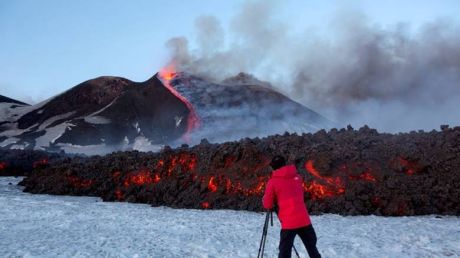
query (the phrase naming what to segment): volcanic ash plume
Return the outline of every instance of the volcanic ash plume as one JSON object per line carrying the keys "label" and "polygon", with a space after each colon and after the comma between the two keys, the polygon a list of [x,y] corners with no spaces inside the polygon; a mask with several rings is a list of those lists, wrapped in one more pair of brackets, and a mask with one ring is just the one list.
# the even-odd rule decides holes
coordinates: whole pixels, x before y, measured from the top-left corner
{"label": "volcanic ash plume", "polygon": [[393,132],[417,129],[429,129],[438,128],[441,123],[460,124],[460,112],[452,112],[460,98],[460,26],[447,20],[438,20],[415,29],[407,24],[398,24],[384,27],[373,23],[363,14],[358,12],[342,11],[332,20],[324,37],[316,36],[315,31],[310,30],[299,36],[290,32],[288,23],[275,19],[281,6],[271,1],[250,1],[245,3],[230,24],[229,30],[225,33],[217,18],[211,16],[199,17],[196,22],[197,36],[195,48],[191,50],[187,39],[183,37],[173,38],[167,44],[172,52],[172,61],[181,70],[204,77],[220,80],[243,71],[254,74],[261,79],[269,81],[282,92],[286,93],[301,103],[342,124],[350,123],[357,126],[367,124],[380,130]]}

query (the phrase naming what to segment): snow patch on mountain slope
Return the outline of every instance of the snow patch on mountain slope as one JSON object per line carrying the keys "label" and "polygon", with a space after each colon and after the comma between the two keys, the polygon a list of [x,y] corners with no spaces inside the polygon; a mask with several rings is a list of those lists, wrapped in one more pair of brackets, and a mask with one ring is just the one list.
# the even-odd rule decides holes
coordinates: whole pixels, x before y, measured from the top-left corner
{"label": "snow patch on mountain slope", "polygon": [[23,143],[25,144],[13,144],[10,148],[10,149],[23,150],[29,146],[31,144],[27,143]]}
{"label": "snow patch on mountain slope", "polygon": [[86,116],[88,117],[84,117],[84,121],[91,124],[107,124],[111,123],[111,120],[107,118],[100,116]]}
{"label": "snow patch on mountain slope", "polygon": [[14,137],[10,137],[4,140],[5,141],[0,142],[0,147],[4,147],[8,145],[16,143],[18,140],[19,142],[19,139]]}
{"label": "snow patch on mountain slope", "polygon": [[139,136],[134,139],[133,148],[135,150],[142,151],[146,152],[147,151],[159,150],[157,148],[153,148],[150,140],[143,136]]}
{"label": "snow patch on mountain slope", "polygon": [[[116,151],[122,151],[135,150],[147,152],[148,151],[157,152],[161,150],[165,145],[159,145],[153,144],[146,138],[142,136],[139,136],[134,139],[133,143],[125,142],[120,145],[111,146],[113,145],[107,146],[105,143],[92,145],[87,145],[83,146],[74,144],[66,143],[59,143],[55,145],[67,153],[73,153],[89,155],[99,155],[102,153],[110,153]],[[103,137],[101,140],[104,141]]]}
{"label": "snow patch on mountain slope", "polygon": [[45,129],[50,125],[55,122],[59,120],[65,119],[69,117],[74,114],[75,114],[75,111],[71,111],[73,112],[70,112],[54,116],[49,118],[42,123],[40,125],[38,131],[44,130]]}
{"label": "snow patch on mountain slope", "polygon": [[2,125],[8,129],[4,130],[6,131],[0,132],[0,136],[13,137],[17,136],[27,131],[36,126],[38,125],[36,124],[28,128],[24,129],[18,129],[18,124],[16,123],[9,123],[9,124]]}
{"label": "snow patch on mountain slope", "polygon": [[55,145],[67,153],[73,153],[89,155],[98,155],[101,153],[109,153],[114,151],[115,150],[113,146],[108,146],[105,144],[86,145],[84,146],[67,143],[59,143]]}
{"label": "snow patch on mountain slope", "polygon": [[43,107],[44,106],[56,97],[57,96],[53,97],[52,97],[34,105],[28,106],[19,106],[10,110],[12,110],[11,114],[16,116],[12,117],[17,121],[19,119],[24,115],[35,110],[37,110]]}
{"label": "snow patch on mountain slope", "polygon": [[[260,241],[265,214],[260,213],[226,210],[185,210],[160,207],[154,208],[144,204],[116,203],[103,203],[99,198],[87,197],[36,195],[21,192],[21,188],[15,185],[20,179],[0,176],[0,257],[256,257]],[[318,248],[324,257],[405,257],[460,257],[460,218],[447,216],[389,217],[365,216],[350,216],[329,215],[311,216],[318,238]],[[265,257],[276,257],[279,234],[279,223],[275,221],[275,226],[268,229]],[[306,251],[297,238],[295,244],[302,257],[307,257]]]}
{"label": "snow patch on mountain slope", "polygon": [[85,122],[92,124],[98,124],[96,125],[106,124],[110,124],[111,122],[111,120],[105,117],[97,115],[99,114],[114,104],[118,99],[118,98],[113,99],[110,103],[99,110],[87,116],[80,118],[83,118]]}
{"label": "snow patch on mountain slope", "polygon": [[53,127],[48,128],[45,130],[46,132],[45,134],[35,139],[35,149],[43,149],[43,147],[47,147],[51,144],[53,143],[65,133],[66,129],[74,125],[67,122],[65,122],[57,125]]}
{"label": "snow patch on mountain slope", "polygon": [[11,108],[16,104],[10,103],[0,103],[0,121],[6,121],[10,118],[12,114],[11,114],[13,109]]}

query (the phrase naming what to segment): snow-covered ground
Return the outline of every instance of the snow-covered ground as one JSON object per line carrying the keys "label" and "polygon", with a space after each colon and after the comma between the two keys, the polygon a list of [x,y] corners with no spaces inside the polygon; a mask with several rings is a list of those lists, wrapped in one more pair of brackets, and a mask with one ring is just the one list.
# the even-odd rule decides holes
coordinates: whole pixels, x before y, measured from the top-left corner
{"label": "snow-covered ground", "polygon": [[[23,193],[17,184],[21,178],[0,177],[0,257],[256,257],[265,216],[261,213],[224,210],[189,210],[165,208],[153,208],[147,205],[123,203],[104,203],[99,198],[39,195]],[[391,218],[387,217],[365,216],[346,217],[335,215],[311,216],[318,236],[318,247],[324,257],[460,257],[460,217],[438,216],[407,217]],[[265,257],[276,257],[279,231],[279,223],[269,229]],[[300,252],[301,257],[307,257],[306,251],[297,239],[295,245]]]}

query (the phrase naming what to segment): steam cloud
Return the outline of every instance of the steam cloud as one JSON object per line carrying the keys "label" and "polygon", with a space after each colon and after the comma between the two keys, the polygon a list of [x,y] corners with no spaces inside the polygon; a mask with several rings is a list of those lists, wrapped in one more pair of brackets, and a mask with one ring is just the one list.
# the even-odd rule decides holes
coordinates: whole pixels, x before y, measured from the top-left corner
{"label": "steam cloud", "polygon": [[217,80],[221,80],[242,71],[255,74],[260,79],[270,81],[273,86],[285,94],[342,125],[351,124],[356,127],[366,124],[381,131],[394,132],[421,129],[438,129],[440,124],[460,125],[460,113],[457,108],[460,101],[460,27],[452,22],[441,20],[422,26],[414,33],[408,24],[397,24],[389,28],[373,24],[365,15],[355,12],[342,12],[333,20],[330,32],[331,38],[320,37],[311,32],[300,35],[291,35],[287,23],[275,19],[278,6],[272,1],[249,1],[243,5],[240,11],[233,19],[226,33],[217,18],[211,16],[199,17],[196,21],[197,36],[196,41],[196,49],[190,50],[188,40],[183,37],[170,39],[167,43],[172,53],[172,62],[181,70]]}

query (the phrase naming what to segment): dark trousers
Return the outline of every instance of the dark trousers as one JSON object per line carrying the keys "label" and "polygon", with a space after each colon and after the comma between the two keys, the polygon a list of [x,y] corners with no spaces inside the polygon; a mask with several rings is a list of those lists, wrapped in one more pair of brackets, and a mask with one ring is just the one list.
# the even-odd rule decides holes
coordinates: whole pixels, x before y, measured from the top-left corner
{"label": "dark trousers", "polygon": [[278,258],[290,258],[294,241],[295,236],[298,234],[306,248],[308,253],[311,258],[320,258],[321,256],[316,247],[317,238],[314,229],[312,225],[304,227],[295,229],[282,229],[280,233],[279,254]]}

